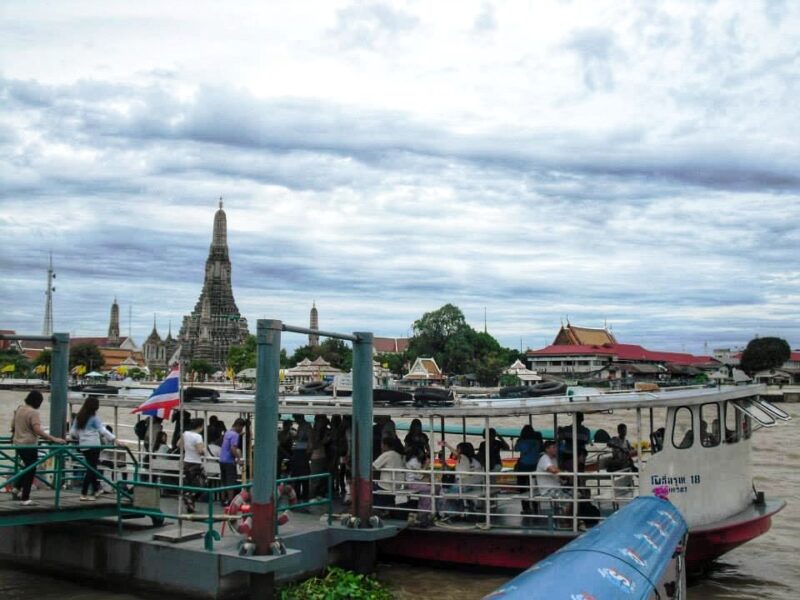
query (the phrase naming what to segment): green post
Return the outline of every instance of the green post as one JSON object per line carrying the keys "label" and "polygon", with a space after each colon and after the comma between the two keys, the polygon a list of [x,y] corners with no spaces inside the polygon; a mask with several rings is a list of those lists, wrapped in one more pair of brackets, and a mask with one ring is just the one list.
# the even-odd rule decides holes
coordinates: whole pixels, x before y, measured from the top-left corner
{"label": "green post", "polygon": [[49,431],[52,436],[63,438],[66,434],[65,427],[67,416],[67,402],[69,355],[69,333],[54,333],[53,338],[53,345],[51,359],[51,386],[50,409],[50,420]]}
{"label": "green post", "polygon": [[353,424],[352,449],[353,491],[354,515],[360,518],[362,526],[366,527],[372,513],[372,503],[373,499],[371,478],[372,456],[373,390],[373,334],[356,332],[357,341],[353,343],[353,361],[352,398]]}
{"label": "green post", "polygon": [[255,425],[254,470],[252,493],[253,535],[257,555],[269,554],[271,545],[275,539],[276,511],[275,493],[276,489],[276,467],[280,358],[282,323],[278,320],[259,319],[257,323],[257,379],[255,401]]}

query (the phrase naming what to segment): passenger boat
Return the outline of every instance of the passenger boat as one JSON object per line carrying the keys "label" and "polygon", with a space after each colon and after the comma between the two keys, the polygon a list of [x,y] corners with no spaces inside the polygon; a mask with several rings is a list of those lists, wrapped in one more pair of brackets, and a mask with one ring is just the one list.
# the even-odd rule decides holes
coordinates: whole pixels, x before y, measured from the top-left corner
{"label": "passenger boat", "polygon": [[[600,392],[585,389],[569,390],[568,395],[536,398],[505,398],[457,399],[449,405],[397,404],[375,405],[373,411],[377,424],[393,418],[398,429],[406,428],[411,419],[420,419],[429,437],[430,456],[438,456],[442,441],[487,441],[484,464],[489,463],[489,430],[495,426],[518,429],[527,424],[535,424],[545,439],[559,437],[571,440],[572,456],[577,456],[580,431],[575,415],[586,415],[586,424],[627,422],[632,445],[640,449],[629,469],[609,471],[606,431],[592,430],[583,470],[560,472],[564,497],[555,499],[538,495],[535,473],[514,472],[515,453],[505,452],[503,470],[474,472],[447,471],[442,460],[432,461],[425,471],[393,468],[396,483],[390,491],[376,487],[375,499],[390,495],[393,503],[388,517],[409,520],[400,534],[379,544],[379,553],[385,557],[495,568],[524,569],[553,552],[637,496],[666,496],[678,509],[689,527],[686,567],[695,571],[727,552],[769,530],[772,517],[786,505],[781,499],[769,499],[753,485],[750,455],[753,434],[791,418],[786,412],[764,400],[765,385],[739,386],[670,388],[652,392]],[[280,407],[282,414],[348,414],[352,409],[351,398],[283,396]],[[252,396],[223,394],[219,404],[192,404],[186,408],[199,416],[227,413],[249,415],[252,411]],[[110,397],[104,404],[120,407],[135,401]],[[407,473],[429,485],[415,486],[405,483]],[[523,511],[523,503],[535,507],[535,511]],[[461,476],[462,484],[447,480]]]}

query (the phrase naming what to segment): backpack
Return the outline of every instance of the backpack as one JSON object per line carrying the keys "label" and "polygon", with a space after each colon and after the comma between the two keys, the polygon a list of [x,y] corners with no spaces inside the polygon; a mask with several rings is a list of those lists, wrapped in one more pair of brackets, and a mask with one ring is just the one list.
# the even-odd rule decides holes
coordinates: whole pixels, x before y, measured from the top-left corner
{"label": "backpack", "polygon": [[142,441],[146,440],[149,423],[149,419],[140,419],[134,427],[134,432],[138,439]]}

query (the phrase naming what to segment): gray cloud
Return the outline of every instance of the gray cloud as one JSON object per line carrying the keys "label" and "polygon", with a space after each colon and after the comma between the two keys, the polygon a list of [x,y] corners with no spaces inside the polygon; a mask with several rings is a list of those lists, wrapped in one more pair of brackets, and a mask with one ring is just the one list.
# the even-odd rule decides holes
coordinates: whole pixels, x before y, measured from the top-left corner
{"label": "gray cloud", "polygon": [[[315,299],[326,327],[403,336],[420,313],[454,301],[477,326],[488,306],[490,330],[509,346],[546,344],[563,316],[588,326],[611,322],[620,339],[668,349],[743,342],[754,333],[783,335],[800,344],[800,274],[793,260],[800,241],[796,48],[784,39],[798,12],[787,7],[778,20],[748,18],[722,6],[711,20],[700,6],[682,13],[644,4],[629,15],[586,19],[578,30],[568,27],[570,5],[555,3],[533,20],[505,5],[501,21],[486,4],[475,5],[455,24],[424,8],[357,3],[274,27],[271,19],[253,23],[253,37],[217,44],[203,56],[212,70],[190,55],[134,61],[128,55],[102,56],[103,65],[72,72],[84,63],[70,55],[62,73],[42,74],[7,44],[12,70],[0,80],[0,235],[4,241],[0,256],[0,326],[36,332],[41,325],[45,255],[52,248],[59,275],[56,326],[83,334],[103,333],[112,297],[133,305],[133,332],[140,340],[149,332],[154,311],[162,330],[192,308],[199,294],[216,197],[225,195],[236,298],[247,318],[274,317],[303,324]],[[44,21],[23,32],[47,64]],[[78,28],[95,47],[103,47],[103,30],[89,18]],[[125,19],[115,16],[113,34],[134,44],[146,18],[125,38]],[[474,27],[492,30],[491,44],[477,44]],[[193,17],[184,25],[190,33],[209,26]],[[293,26],[301,28],[311,42],[295,42]],[[155,19],[164,34],[177,25]],[[69,31],[70,18],[56,14],[59,24]],[[751,45],[774,34],[769,45]]]}

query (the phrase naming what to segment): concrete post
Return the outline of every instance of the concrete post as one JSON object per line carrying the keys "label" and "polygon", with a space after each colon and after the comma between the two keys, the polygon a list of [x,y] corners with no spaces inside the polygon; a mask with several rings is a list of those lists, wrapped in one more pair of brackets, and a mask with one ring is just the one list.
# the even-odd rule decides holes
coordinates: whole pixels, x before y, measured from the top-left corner
{"label": "concrete post", "polygon": [[259,319],[257,323],[257,370],[255,404],[255,425],[253,485],[252,490],[253,536],[256,547],[255,554],[261,555],[270,554],[270,546],[274,540],[276,523],[275,501],[277,437],[280,358],[282,323],[278,320],[269,320]]}
{"label": "concrete post", "polygon": [[69,333],[56,333],[52,335],[54,340],[51,357],[51,386],[49,431],[51,435],[62,438],[66,435],[65,427],[67,416],[67,401],[69,366]]}
{"label": "concrete post", "polygon": [[352,483],[353,489],[351,494],[355,516],[360,518],[362,527],[366,527],[371,516],[373,499],[371,478],[372,460],[373,388],[373,333],[361,333],[357,332],[353,334],[359,339],[353,345],[353,381],[352,404],[353,417],[352,430]]}

